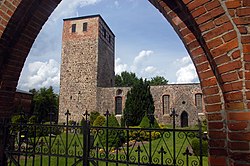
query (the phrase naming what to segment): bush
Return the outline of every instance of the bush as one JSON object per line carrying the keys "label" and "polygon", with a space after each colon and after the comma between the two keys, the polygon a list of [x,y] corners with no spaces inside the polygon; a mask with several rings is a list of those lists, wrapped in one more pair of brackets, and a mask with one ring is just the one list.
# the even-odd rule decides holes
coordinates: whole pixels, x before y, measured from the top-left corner
{"label": "bush", "polygon": [[[108,146],[111,147],[120,147],[125,141],[124,131],[118,130],[113,130],[109,129],[108,132],[104,129],[104,131],[102,135],[101,136],[101,142],[104,147],[106,144],[106,135],[108,135]],[[116,128],[120,127],[118,121],[114,115],[112,114],[108,119],[108,127],[118,127]],[[104,126],[106,126],[106,122],[105,120]]]}
{"label": "bush", "polygon": [[92,126],[97,117],[101,114],[100,113],[95,111],[96,112],[91,112],[90,115],[90,125]]}
{"label": "bush", "polygon": [[34,124],[38,122],[38,120],[37,116],[33,115],[28,119],[28,123],[30,124]]}
{"label": "bush", "polygon": [[105,122],[105,117],[101,115],[99,115],[93,123],[93,126],[104,126]]}
{"label": "bush", "polygon": [[21,124],[26,123],[26,120],[24,115],[15,115],[11,118],[11,122],[15,124],[18,124],[23,123]]}
{"label": "bush", "polygon": [[139,126],[142,128],[158,128],[156,129],[160,128],[160,127],[156,119],[154,117],[154,123],[151,127],[150,122],[150,121],[148,117],[148,116],[145,115],[142,120]]}
{"label": "bush", "polygon": [[[145,141],[149,141],[150,137],[150,133],[149,131],[141,130],[130,130],[129,133],[129,140]],[[155,131],[151,131],[151,140],[154,140],[160,138],[161,135],[160,132]]]}
{"label": "bush", "polygon": [[76,121],[73,120],[69,120],[68,123],[69,127],[70,126],[76,125]]}
{"label": "bush", "polygon": [[121,119],[121,127],[124,127],[122,128],[126,127],[125,124],[126,126],[124,116],[122,116]]}
{"label": "bush", "polygon": [[[200,140],[198,138],[194,138],[191,143],[191,144],[193,151],[194,155],[199,156],[200,154]],[[208,142],[203,140],[202,143],[202,155],[204,156],[208,156]]]}

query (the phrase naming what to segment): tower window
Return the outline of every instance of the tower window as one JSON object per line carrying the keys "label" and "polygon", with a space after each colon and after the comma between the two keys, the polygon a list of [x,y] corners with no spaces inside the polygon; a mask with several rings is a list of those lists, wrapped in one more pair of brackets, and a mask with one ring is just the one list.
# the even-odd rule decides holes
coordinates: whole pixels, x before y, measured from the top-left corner
{"label": "tower window", "polygon": [[76,24],[72,24],[72,29],[71,27],[72,33],[74,33],[76,32]]}
{"label": "tower window", "polygon": [[167,95],[163,95],[162,97],[163,109],[163,114],[165,114],[169,112],[169,97],[171,96]]}
{"label": "tower window", "polygon": [[106,35],[106,30],[107,29],[103,28],[103,34],[105,39],[106,37],[107,33]]}
{"label": "tower window", "polygon": [[109,44],[111,41],[111,35],[109,35]]}
{"label": "tower window", "polygon": [[201,108],[202,108],[202,94],[198,93],[199,94],[195,94],[195,103],[196,107]]}
{"label": "tower window", "polygon": [[88,24],[89,23],[85,22],[83,24],[83,31],[87,31],[87,28]]}
{"label": "tower window", "polygon": [[121,115],[122,113],[122,97],[121,96],[117,96],[116,98],[115,96],[115,114],[117,115]]}

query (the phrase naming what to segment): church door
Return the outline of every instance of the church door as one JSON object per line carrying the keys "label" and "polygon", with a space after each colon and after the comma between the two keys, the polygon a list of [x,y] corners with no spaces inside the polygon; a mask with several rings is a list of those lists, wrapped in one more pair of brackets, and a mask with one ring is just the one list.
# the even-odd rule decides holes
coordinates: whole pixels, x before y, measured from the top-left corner
{"label": "church door", "polygon": [[181,115],[181,127],[188,127],[188,113],[185,111],[183,111]]}

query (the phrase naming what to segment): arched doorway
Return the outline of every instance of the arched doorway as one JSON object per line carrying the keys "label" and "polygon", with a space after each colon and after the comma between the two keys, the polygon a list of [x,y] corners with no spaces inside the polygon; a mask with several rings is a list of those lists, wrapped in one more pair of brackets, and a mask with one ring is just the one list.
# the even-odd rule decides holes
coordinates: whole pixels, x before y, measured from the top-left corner
{"label": "arched doorway", "polygon": [[181,127],[188,127],[188,113],[185,111],[184,110],[181,114],[181,118],[180,116],[181,120]]}

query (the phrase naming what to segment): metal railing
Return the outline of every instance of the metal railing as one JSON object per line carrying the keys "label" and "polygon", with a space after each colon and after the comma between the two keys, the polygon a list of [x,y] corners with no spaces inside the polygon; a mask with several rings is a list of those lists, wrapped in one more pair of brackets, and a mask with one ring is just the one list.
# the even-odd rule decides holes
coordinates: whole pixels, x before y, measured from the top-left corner
{"label": "metal railing", "polygon": [[[172,128],[155,128],[123,127],[109,126],[110,114],[107,110],[105,114],[105,124],[102,126],[91,126],[88,120],[89,114],[85,112],[85,119],[80,125],[75,123],[71,125],[69,120],[70,114],[68,110],[65,114],[66,124],[55,124],[51,121],[44,124],[32,124],[20,122],[15,124],[11,123],[4,123],[0,124],[5,134],[5,153],[8,159],[7,165],[25,165],[39,166],[46,165],[50,166],[63,165],[82,165],[86,166],[91,165],[175,165],[203,165],[202,145],[203,137],[201,125],[199,121],[199,129],[184,129],[176,127],[175,121],[176,113],[173,109],[172,116]],[[198,140],[198,154],[194,150],[191,143],[194,139]]]}

